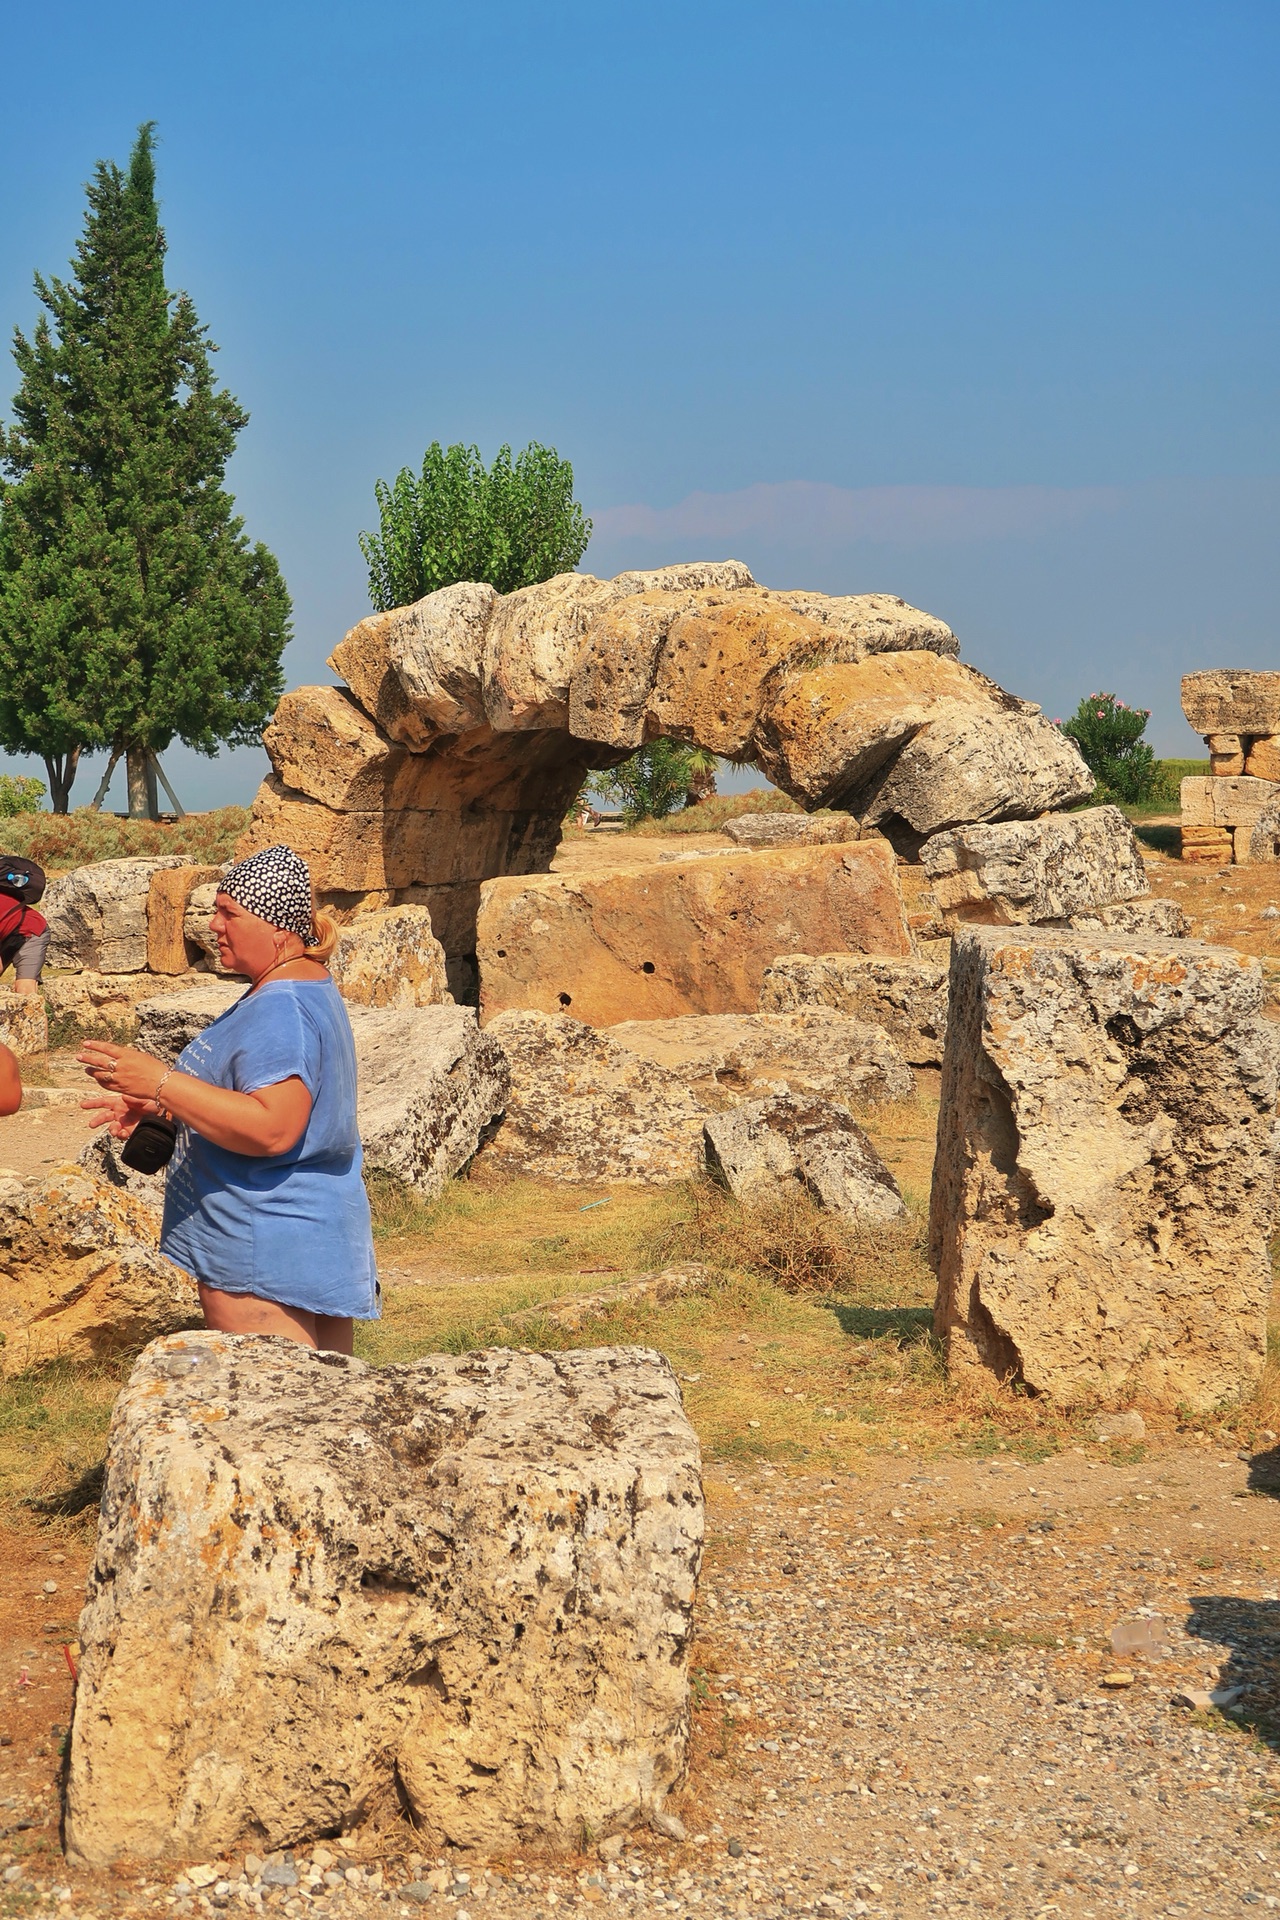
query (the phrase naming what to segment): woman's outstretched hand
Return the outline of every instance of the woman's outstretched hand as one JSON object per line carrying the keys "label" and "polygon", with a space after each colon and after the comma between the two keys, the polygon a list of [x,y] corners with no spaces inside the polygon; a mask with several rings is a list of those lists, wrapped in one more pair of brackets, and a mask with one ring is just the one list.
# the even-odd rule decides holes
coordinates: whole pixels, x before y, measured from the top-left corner
{"label": "woman's outstretched hand", "polygon": [[151,1103],[130,1101],[122,1095],[102,1092],[80,1103],[81,1109],[88,1113],[87,1125],[96,1129],[108,1124],[112,1136],[119,1139],[127,1139]]}
{"label": "woman's outstretched hand", "polygon": [[159,1084],[166,1071],[164,1063],[139,1050],[100,1040],[86,1040],[75,1058],[107,1094],[120,1097],[141,1108],[153,1102]]}

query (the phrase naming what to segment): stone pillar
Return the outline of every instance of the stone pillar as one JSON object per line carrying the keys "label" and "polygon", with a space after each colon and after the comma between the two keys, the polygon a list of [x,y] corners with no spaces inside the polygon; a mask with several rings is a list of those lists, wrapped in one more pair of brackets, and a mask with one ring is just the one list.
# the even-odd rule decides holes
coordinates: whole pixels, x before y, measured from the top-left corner
{"label": "stone pillar", "polygon": [[952,1374],[983,1370],[1069,1405],[1129,1398],[1203,1410],[1246,1392],[1262,1370],[1271,1277],[1267,1245],[1273,1211],[1276,1031],[1261,1015],[1263,991],[1259,962],[1228,949],[1186,941],[1024,929],[971,929],[955,938],[931,1218],[931,1256],[939,1279],[935,1320]]}

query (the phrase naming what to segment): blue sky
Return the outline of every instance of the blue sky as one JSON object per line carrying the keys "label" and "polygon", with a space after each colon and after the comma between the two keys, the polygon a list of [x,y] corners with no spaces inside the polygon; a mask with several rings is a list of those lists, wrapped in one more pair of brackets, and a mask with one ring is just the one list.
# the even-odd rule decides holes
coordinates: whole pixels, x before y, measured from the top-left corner
{"label": "blue sky", "polygon": [[[356,534],[369,523],[374,479],[418,460],[427,441],[548,442],[570,458],[597,532],[583,564],[593,571],[731,553],[769,584],[899,592],[953,623],[965,656],[1058,715],[1101,685],[1150,708],[1160,751],[1196,750],[1178,710],[1178,675],[1201,664],[1278,666],[1277,237],[1279,9],[1270,4],[943,0],[680,0],[301,5],[292,0],[204,9],[62,4],[3,12],[0,47],[10,81],[0,125],[0,326],[32,323],[32,270],[61,271],[75,241],[93,161],[125,157],[138,121],[155,118],[171,284],[189,289],[220,347],[219,374],[252,413],[231,476],[251,532],[278,552],[295,601],[290,683],[325,678],[324,655],[368,605]],[[263,761],[254,751],[207,763],[173,750],[169,763],[188,805],[249,797]]]}

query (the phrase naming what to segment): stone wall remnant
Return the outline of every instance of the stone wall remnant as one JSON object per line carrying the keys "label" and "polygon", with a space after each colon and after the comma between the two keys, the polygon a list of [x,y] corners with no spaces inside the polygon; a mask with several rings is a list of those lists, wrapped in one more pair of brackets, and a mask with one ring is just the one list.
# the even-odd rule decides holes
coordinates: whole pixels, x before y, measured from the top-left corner
{"label": "stone wall remnant", "polygon": [[541,1354],[494,1350],[382,1368],[278,1340],[202,1333],[154,1343],[139,1359],[113,1416],[95,1560],[79,1631],[81,1657],[66,1796],[66,1852],[77,1865],[210,1858],[249,1839],[264,1853],[358,1826],[378,1802],[400,1798],[423,1845],[507,1853],[538,1844],[564,1850],[654,1818],[685,1771],[689,1734],[688,1653],[704,1526],[698,1447],[667,1360],[638,1347]]}
{"label": "stone wall remnant", "polygon": [[1210,776],[1186,778],[1182,783],[1182,857],[1186,861],[1207,864],[1243,864],[1270,856],[1252,851],[1254,832],[1263,813],[1280,792],[1280,672],[1214,669],[1186,674],[1182,681],[1182,706],[1189,723],[1203,736],[1210,756]]}
{"label": "stone wall remnant", "polygon": [[970,928],[958,931],[953,949],[949,1020],[931,1211],[931,1256],[939,1279],[935,1321],[953,1373],[978,1370],[1017,1382],[1061,1404],[1114,1403],[1134,1396],[1202,1412],[1248,1391],[1263,1366],[1275,1165],[1276,1056],[1272,1029],[1262,1017],[1263,983],[1258,962],[1232,950],[1176,940],[1051,930]]}
{"label": "stone wall remnant", "polygon": [[801,946],[907,956],[911,950],[892,849],[879,838],[842,845],[727,852],[718,858],[486,882],[477,930],[483,1020],[514,1007],[534,1008],[608,1027],[623,1019],[754,1011],[765,968],[777,955]]}
{"label": "stone wall remnant", "polygon": [[682,1016],[669,1019],[625,1021],[603,1030],[609,1038],[665,1067],[713,1104],[786,1089],[802,1095],[824,1095],[863,1106],[911,1096],[915,1084],[901,1051],[882,1025],[824,1008],[808,1006],[780,1011]]}
{"label": "stone wall remnant", "polygon": [[888,595],[837,597],[762,589],[737,561],[697,563],[602,579],[570,573],[504,597],[480,583],[461,583],[352,628],[329,662],[346,687],[299,688],[285,697],[265,735],[274,770],[259,792],[240,854],[283,840],[309,861],[321,900],[341,914],[372,905],[425,904],[451,963],[474,955],[481,884],[497,877],[546,873],[559,842],[564,817],[590,771],[614,765],[645,742],[664,735],[758,763],[781,788],[809,808],[838,803],[898,840],[977,818],[1028,817],[1089,793],[1093,782],[1074,746],[1035,709],[956,661],[955,636],[938,620]]}

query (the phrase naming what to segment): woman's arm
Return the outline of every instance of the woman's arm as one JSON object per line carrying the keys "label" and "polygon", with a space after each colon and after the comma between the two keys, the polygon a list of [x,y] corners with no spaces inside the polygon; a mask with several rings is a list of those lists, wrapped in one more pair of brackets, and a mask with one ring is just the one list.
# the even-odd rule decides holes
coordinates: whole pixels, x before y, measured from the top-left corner
{"label": "woman's arm", "polygon": [[272,1156],[288,1152],[300,1139],[310,1115],[313,1100],[303,1081],[295,1076],[249,1093],[212,1086],[192,1076],[166,1070],[162,1063],[139,1050],[88,1040],[77,1057],[107,1094],[120,1096],[129,1106],[154,1101],[158,1089],[162,1107],[213,1144],[246,1155]]}
{"label": "woman's arm", "polygon": [[21,1082],[16,1058],[7,1046],[0,1042],[0,1115],[9,1115],[19,1110],[22,1098]]}

